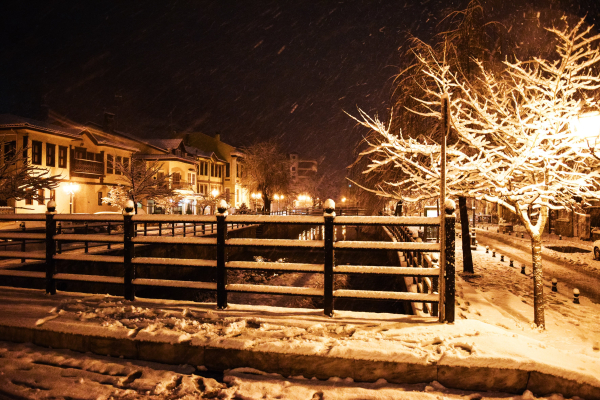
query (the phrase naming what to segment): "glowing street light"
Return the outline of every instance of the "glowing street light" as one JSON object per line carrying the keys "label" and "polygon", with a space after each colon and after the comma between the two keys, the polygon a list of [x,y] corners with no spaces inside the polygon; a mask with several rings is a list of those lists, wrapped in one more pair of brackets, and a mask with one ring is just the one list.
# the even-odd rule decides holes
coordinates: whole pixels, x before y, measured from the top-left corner
{"label": "glowing street light", "polygon": [[284,196],[283,195],[279,196],[278,194],[275,194],[274,197],[275,200],[277,200],[277,212],[281,211],[280,210],[279,204],[279,200],[284,198]]}
{"label": "glowing street light", "polygon": [[311,202],[311,197],[307,195],[299,195],[298,198],[298,202],[300,207],[308,207],[307,203]]}
{"label": "glowing street light", "polygon": [[64,185],[63,186],[63,190],[70,195],[70,214],[72,213],[73,209],[73,196],[75,192],[79,191],[80,187],[77,183],[69,182]]}
{"label": "glowing street light", "polygon": [[574,129],[580,137],[585,138],[595,138],[600,136],[600,113],[596,112],[590,112],[579,115],[575,121],[573,121]]}
{"label": "glowing street light", "polygon": [[252,193],[251,196],[254,201],[255,209],[255,213],[257,210],[257,206],[258,200],[262,198],[262,196],[260,192],[256,193]]}
{"label": "glowing street light", "polygon": [[216,198],[219,195],[219,191],[217,189],[213,189],[211,193],[212,196]]}

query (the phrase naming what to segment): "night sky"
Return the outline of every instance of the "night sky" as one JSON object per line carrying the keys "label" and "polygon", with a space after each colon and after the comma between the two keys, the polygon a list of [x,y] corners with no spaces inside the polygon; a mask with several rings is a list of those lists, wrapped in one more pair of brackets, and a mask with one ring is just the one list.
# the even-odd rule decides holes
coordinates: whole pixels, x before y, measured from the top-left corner
{"label": "night sky", "polygon": [[[0,112],[35,116],[40,104],[46,103],[52,110],[81,123],[88,121],[101,122],[104,110],[116,113],[117,128],[146,137],[166,137],[170,125],[178,131],[193,130],[211,134],[220,132],[223,141],[237,146],[274,137],[279,138],[288,151],[298,151],[302,156],[325,159],[320,169],[342,176],[345,168],[352,160],[352,150],[363,133],[343,111],[355,114],[357,106],[386,117],[394,76],[402,65],[401,52],[408,31],[427,40],[435,31],[440,18],[450,9],[465,8],[467,0],[384,1],[378,0],[341,1],[209,1],[159,2],[117,1],[86,2],[3,2],[1,7]],[[560,10],[573,15],[587,15],[597,19],[599,11],[597,1],[547,1],[543,7],[540,1],[530,1],[534,8]],[[532,6],[525,1],[482,0],[487,12],[505,23]]]}

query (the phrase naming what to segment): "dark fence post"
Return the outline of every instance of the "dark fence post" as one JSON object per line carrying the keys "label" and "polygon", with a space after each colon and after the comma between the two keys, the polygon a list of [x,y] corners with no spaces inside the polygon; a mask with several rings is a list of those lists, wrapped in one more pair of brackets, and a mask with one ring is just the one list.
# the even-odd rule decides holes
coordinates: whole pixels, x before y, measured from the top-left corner
{"label": "dark fence post", "polygon": [[[439,293],[439,276],[434,276],[436,277],[431,277],[432,285],[431,292],[434,293]],[[439,304],[437,303],[433,303],[432,305],[432,309],[431,316],[433,316],[438,317],[439,309]],[[432,258],[432,267],[436,267],[436,265],[439,269],[439,257],[436,264]]]}
{"label": "dark fence post", "polygon": [[[90,242],[86,241],[84,243],[84,248],[85,248],[84,252],[87,253],[89,252],[89,243]],[[84,234],[87,235],[88,233],[88,223],[86,220],[84,223]]]}
{"label": "dark fence post", "polygon": [[131,301],[135,300],[135,289],[133,283],[136,271],[135,266],[132,262],[132,259],[134,255],[134,246],[132,239],[134,236],[134,224],[132,221],[132,217],[134,214],[134,207],[132,201],[128,201],[123,213],[124,253],[124,285],[125,299]]}
{"label": "dark fence post", "polygon": [[444,299],[445,303],[444,307],[445,317],[445,321],[451,323],[455,321],[455,224],[456,218],[454,214],[455,207],[452,201],[447,200],[445,207],[446,216],[445,217],[445,282],[444,286],[445,294]]}
{"label": "dark fence post", "polygon": [[331,317],[333,316],[334,308],[333,290],[334,288],[334,276],[333,272],[334,260],[334,234],[335,202],[331,199],[327,199],[324,204],[324,270],[324,314]]}
{"label": "dark fence post", "polygon": [[[107,226],[107,234],[110,235],[111,235],[111,223],[112,222],[108,221]],[[109,243],[111,242],[107,243],[107,249],[111,249],[111,243]]]}
{"label": "dark fence post", "polygon": [[227,225],[226,221],[227,211],[227,205],[225,200],[221,199],[218,204],[216,216],[217,220],[217,281],[217,309],[225,309],[227,306],[227,293],[226,289],[227,281],[227,273],[226,269],[227,253],[225,242],[227,239]]}
{"label": "dark fence post", "polygon": [[[60,222],[58,222],[57,229],[57,233],[60,234],[62,233],[62,223]],[[58,253],[61,254],[62,252],[62,242],[60,241],[58,241],[57,245],[58,249]]]}
{"label": "dark fence post", "polygon": [[[26,239],[22,239],[21,244],[21,252],[25,253],[26,249]],[[21,222],[20,225],[22,232],[25,232],[26,230],[26,226],[25,222]],[[21,262],[21,263],[25,263],[26,259],[22,257]]]}
{"label": "dark fence post", "polygon": [[54,279],[55,269],[55,263],[54,256],[56,252],[56,246],[54,238],[56,231],[56,222],[53,217],[56,213],[56,204],[54,200],[50,200],[47,205],[46,220],[46,226],[45,230],[46,236],[46,293],[52,295],[56,294],[56,283]]}

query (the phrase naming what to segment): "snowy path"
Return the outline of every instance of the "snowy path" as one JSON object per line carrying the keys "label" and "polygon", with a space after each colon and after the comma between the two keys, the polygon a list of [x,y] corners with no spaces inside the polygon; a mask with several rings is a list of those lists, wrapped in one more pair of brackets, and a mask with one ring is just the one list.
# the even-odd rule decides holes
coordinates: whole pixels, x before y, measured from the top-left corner
{"label": "snowy path", "polygon": [[[522,396],[496,392],[476,392],[447,389],[437,382],[401,385],[391,384],[382,379],[374,383],[360,383],[347,379],[333,378],[326,380],[306,379],[300,376],[287,378],[277,374],[269,374],[248,368],[235,369],[226,372],[221,383],[209,377],[207,373],[190,366],[178,366],[85,354],[64,350],[49,349],[29,344],[19,344],[0,342],[0,399],[95,399],[185,399],[206,398],[233,399],[342,400],[389,400],[402,398],[411,400],[462,399],[499,399],[530,400],[535,399],[528,390]],[[563,396],[552,396],[551,400],[561,400]]]}
{"label": "snowy path", "polygon": [[[573,288],[578,288],[582,294],[582,297],[587,297],[595,303],[600,304],[600,273],[588,268],[584,268],[584,264],[576,260],[568,259],[559,260],[544,253],[543,258],[544,279],[549,282],[555,277],[558,281],[560,290],[566,293],[572,293]],[[480,242],[480,249],[488,245],[493,249],[511,259],[516,261],[515,268],[520,268],[521,263],[527,265],[527,273],[531,274],[531,252],[515,246],[501,242],[490,237],[481,235],[477,238]],[[586,256],[589,258],[588,262],[595,262],[592,257],[592,253],[583,253],[577,258],[582,258]],[[564,240],[563,245],[572,245]],[[508,258],[506,262],[508,265]]]}
{"label": "snowy path", "polygon": [[462,249],[457,246],[457,319],[475,319],[491,323],[513,332],[534,338],[554,347],[596,358],[600,358],[600,305],[590,300],[584,292],[579,305],[572,303],[572,290],[566,290],[563,284],[559,284],[559,293],[550,291],[550,281],[547,281],[544,289],[546,317],[546,331],[539,331],[531,326],[533,318],[533,286],[531,276],[520,274],[520,266],[509,267],[508,259],[501,263],[498,255],[493,259],[491,252],[486,255],[484,247],[480,245],[473,253],[475,274],[462,274]]}
{"label": "snowy path", "polygon": [[220,385],[215,381],[189,375],[195,369],[188,366],[176,366],[92,355],[63,350],[47,349],[30,344],[26,345],[0,342],[0,397],[34,399],[87,399],[167,397],[178,398],[185,396],[201,396],[207,387]]}

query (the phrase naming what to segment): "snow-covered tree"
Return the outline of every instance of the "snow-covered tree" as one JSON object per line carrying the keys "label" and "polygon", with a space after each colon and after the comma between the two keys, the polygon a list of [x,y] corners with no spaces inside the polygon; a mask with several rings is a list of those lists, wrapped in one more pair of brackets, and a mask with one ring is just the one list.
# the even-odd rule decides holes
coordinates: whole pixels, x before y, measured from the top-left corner
{"label": "snow-covered tree", "polygon": [[117,206],[121,209],[125,206],[122,201],[122,191],[125,191],[129,199],[133,200],[135,207],[135,211],[137,214],[137,204],[143,200],[159,198],[169,198],[174,196],[174,192],[169,182],[170,176],[157,173],[162,169],[162,165],[158,160],[150,161],[141,160],[134,157],[131,164],[125,164],[121,162],[114,162],[114,168],[120,175],[118,179],[119,186],[111,190],[114,194],[114,199],[109,193],[109,202]]}
{"label": "snow-covered tree", "polygon": [[260,193],[264,204],[264,210],[270,210],[270,206],[275,194],[288,194],[288,190],[290,183],[290,163],[285,153],[275,141],[268,141],[254,144],[243,149],[244,157],[240,158],[243,168],[242,185],[249,190],[247,191]]}
{"label": "snow-covered tree", "polygon": [[[496,71],[501,64],[502,49],[508,37],[505,27],[487,16],[479,0],[471,0],[464,10],[449,11],[438,25],[439,33],[433,37],[431,46],[410,34],[403,47],[405,50],[402,54],[403,66],[394,81],[395,87],[391,100],[395,112],[389,122],[392,133],[401,130],[405,136],[439,142],[440,130],[439,121],[410,111],[418,107],[421,100],[437,101],[436,96],[425,97],[424,87],[436,86],[435,80],[430,77],[422,67],[422,61],[418,55],[432,56],[443,58],[445,65],[453,71],[462,75],[464,79],[472,79],[477,71],[477,65],[473,59],[484,60],[486,69]],[[383,181],[397,181],[406,178],[404,171],[390,165],[379,168],[366,176],[357,174],[366,168],[369,161],[359,156],[353,166],[354,180],[367,187],[372,187]],[[465,196],[459,196],[458,201],[462,232],[463,250],[463,272],[474,272],[470,244],[468,213]],[[365,138],[365,142],[374,143],[380,140],[377,133],[373,132]],[[376,196],[366,196],[370,204],[381,208],[382,202],[376,200]],[[429,205],[435,205],[436,201],[428,200]],[[364,142],[358,148],[364,150]],[[410,203],[403,199],[407,208]]]}
{"label": "snow-covered tree", "polygon": [[117,186],[113,186],[109,191],[106,197],[102,197],[102,203],[111,206],[119,207],[118,208],[121,212],[130,198],[127,188],[126,190],[121,184]]}
{"label": "snow-covered tree", "polygon": [[178,207],[180,203],[184,200],[184,196],[175,192],[170,195],[158,196],[153,198],[156,206],[162,208],[165,212],[165,214],[173,214],[174,208]]}
{"label": "snow-covered tree", "polygon": [[52,190],[59,186],[62,177],[58,175],[50,175],[48,169],[39,167],[32,164],[30,158],[27,157],[26,148],[17,148],[14,142],[7,142],[3,140],[0,143],[0,150],[2,154],[0,158],[0,200],[4,201],[13,200],[22,200],[28,198],[43,202],[46,199],[40,195],[40,189]]}
{"label": "snow-covered tree", "polygon": [[[524,61],[504,62],[504,68],[498,73],[490,72],[480,60],[474,60],[478,68],[476,80],[466,80],[433,53],[417,55],[424,73],[436,82],[423,88],[424,94],[419,98],[422,109],[414,112],[441,120],[439,104],[444,96],[450,95],[449,111],[453,130],[448,151],[447,192],[449,196],[469,196],[503,205],[517,216],[531,237],[534,286],[534,323],[540,328],[545,328],[541,245],[542,233],[547,221],[549,209],[575,209],[593,199],[600,199],[600,163],[594,156],[594,143],[599,131],[580,129],[579,119],[583,114],[600,108],[593,97],[600,86],[600,76],[596,69],[600,61],[600,35],[592,35],[582,19],[572,28],[563,20],[564,27],[547,29],[556,39],[556,56],[549,60],[538,58]],[[362,113],[361,123],[377,132],[381,139],[372,142],[362,154],[372,160],[364,172],[368,174],[390,165],[404,172],[398,180],[381,182],[374,190],[384,196],[402,196],[414,201],[439,195],[440,177],[440,146],[430,139],[405,137],[402,132],[392,133],[389,125]]]}

